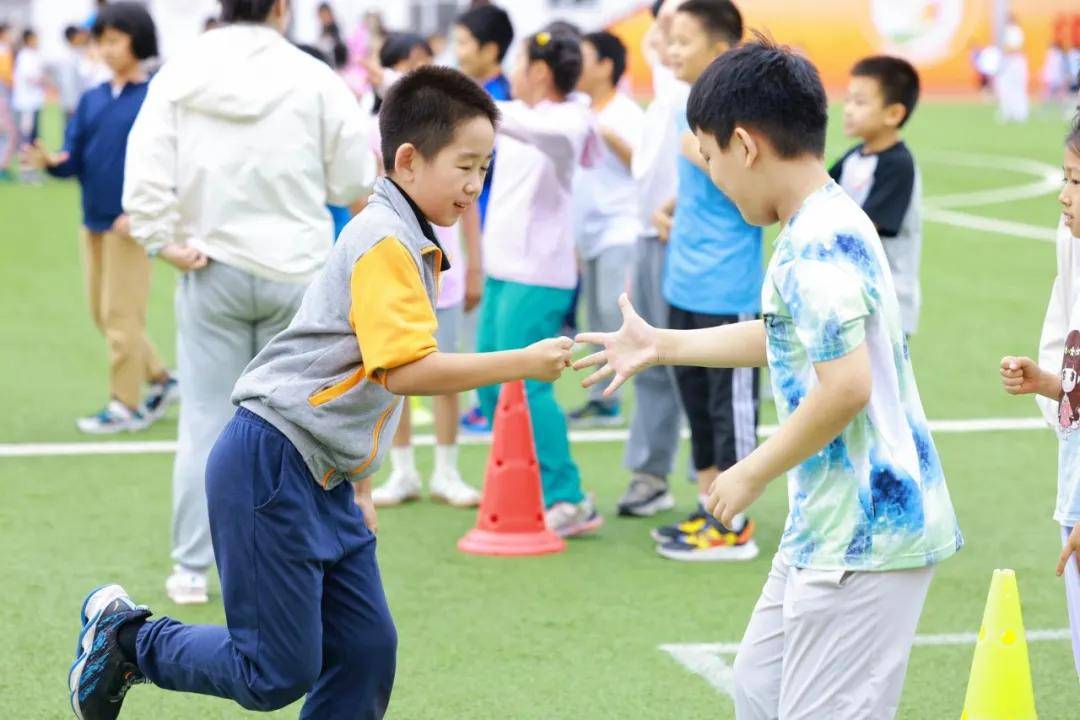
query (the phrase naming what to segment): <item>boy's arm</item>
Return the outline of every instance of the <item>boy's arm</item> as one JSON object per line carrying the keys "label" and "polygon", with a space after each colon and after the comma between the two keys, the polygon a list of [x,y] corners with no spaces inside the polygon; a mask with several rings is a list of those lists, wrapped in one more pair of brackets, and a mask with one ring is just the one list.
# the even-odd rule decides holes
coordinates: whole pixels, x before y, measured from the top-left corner
{"label": "boy's arm", "polygon": [[695,135],[689,131],[684,131],[680,137],[680,146],[682,154],[693,164],[705,173],[710,172],[701,154],[700,145]]}
{"label": "boy's arm", "polygon": [[715,479],[704,508],[730,528],[735,515],[744,511],[760,495],[771,480],[782,475],[819,452],[842,433],[844,429],[869,404],[872,388],[871,370],[868,349],[864,340],[851,352],[839,358],[814,364],[818,382],[778,431],[744,459]]}
{"label": "boy's arm", "polygon": [[569,161],[576,164],[575,149],[567,128],[533,110],[520,101],[496,101],[500,114],[497,132],[517,140],[532,145],[556,161]]}
{"label": "boy's arm", "polygon": [[179,220],[178,196],[176,190],[177,140],[174,106],[166,96],[162,82],[167,80],[168,69],[164,68],[151,82],[145,99],[128,136],[126,155],[122,205],[125,213],[129,216],[131,236],[151,252],[156,252],[174,241]]}
{"label": "boy's arm", "polygon": [[614,130],[605,126],[599,126],[599,132],[601,137],[609,148],[628,169],[631,167],[633,155],[633,147],[626,141]]}
{"label": "boy's arm", "polygon": [[632,376],[653,365],[690,365],[708,367],[760,367],[767,362],[764,325],[761,319],[710,328],[683,331],[654,328],[644,321],[635,311],[625,292],[618,300],[623,316],[623,326],[615,333],[582,333],[576,337],[577,342],[601,345],[604,349],[573,363],[575,371],[594,366],[600,368],[585,379],[581,385],[588,387],[608,377],[614,378],[604,393],[607,397]]}
{"label": "boy's arm", "polygon": [[479,205],[474,202],[463,216],[461,222],[461,228],[465,241],[467,258],[466,271],[466,292],[464,308],[468,313],[479,305],[482,298],[484,281],[482,257],[481,228],[479,209]]}
{"label": "boy's arm", "polygon": [[437,320],[416,264],[408,250],[395,238],[388,235],[370,249],[355,262],[350,282],[351,307],[350,318],[357,337],[367,378],[400,395],[442,395],[455,393],[481,386],[525,378],[551,381],[570,364],[572,341],[568,338],[546,339],[527,348],[496,353],[456,354],[438,352],[434,336]]}

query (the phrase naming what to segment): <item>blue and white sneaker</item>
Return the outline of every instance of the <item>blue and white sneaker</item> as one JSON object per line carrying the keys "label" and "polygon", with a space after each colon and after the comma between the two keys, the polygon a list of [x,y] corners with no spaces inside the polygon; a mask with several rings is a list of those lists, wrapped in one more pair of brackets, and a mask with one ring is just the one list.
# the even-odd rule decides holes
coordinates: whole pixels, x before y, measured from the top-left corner
{"label": "blue and white sneaker", "polygon": [[140,431],[146,429],[149,424],[142,412],[130,409],[117,400],[111,400],[105,408],[95,415],[78,419],[76,423],[79,430],[85,433],[98,435]]}
{"label": "blue and white sneaker", "polygon": [[152,424],[163,417],[169,407],[179,402],[180,395],[178,381],[171,374],[164,382],[151,383],[141,406],[140,411],[148,424]]}
{"label": "blue and white sneaker", "polygon": [[113,720],[118,716],[126,693],[132,685],[148,682],[136,665],[127,658],[118,644],[118,630],[128,622],[148,618],[151,612],[144,606],[136,606],[120,585],[107,585],[92,591],[84,601],[80,614],[83,625],[77,641],[76,658],[70,669],[68,681],[72,711],[79,720]]}

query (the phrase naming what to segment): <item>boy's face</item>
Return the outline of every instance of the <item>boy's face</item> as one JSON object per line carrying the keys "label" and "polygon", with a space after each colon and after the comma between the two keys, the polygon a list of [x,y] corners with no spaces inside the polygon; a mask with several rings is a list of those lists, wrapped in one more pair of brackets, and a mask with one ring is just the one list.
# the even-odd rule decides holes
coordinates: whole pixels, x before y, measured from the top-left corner
{"label": "boy's face", "polygon": [[[754,226],[766,226],[777,222],[777,213],[768,200],[770,196],[768,190],[773,181],[766,177],[764,158],[759,154],[764,148],[762,142],[756,142],[752,150],[739,132],[734,133],[726,148],[721,150],[714,135],[696,129],[695,134],[699,142],[701,154],[709,169],[710,179],[736,206],[745,220]],[[740,126],[737,131],[748,132]]]}
{"label": "boy's face", "polygon": [[610,62],[601,61],[595,46],[591,43],[586,41],[581,43],[582,59],[582,72],[576,89],[585,93],[589,93],[603,89],[612,87],[611,78],[612,70]]}
{"label": "boy's face", "polygon": [[677,78],[691,84],[696,81],[714,59],[731,47],[725,42],[711,37],[697,17],[686,12],[676,12],[672,20],[668,48],[668,59],[672,70]]}
{"label": "boy's face", "polygon": [[1080,154],[1075,149],[1067,147],[1064,156],[1064,185],[1058,199],[1062,206],[1063,219],[1074,237],[1080,237]]}
{"label": "boy's face", "polygon": [[459,68],[463,73],[476,80],[484,80],[498,69],[500,63],[498,56],[498,44],[491,42],[481,45],[473,34],[464,25],[455,25],[453,30],[452,39],[453,47]]}
{"label": "boy's face", "polygon": [[395,167],[395,180],[401,183],[426,217],[436,225],[450,226],[456,223],[480,194],[491,160],[495,136],[494,129],[487,117],[475,117],[459,124],[450,143],[431,158],[425,158],[414,150],[409,168]]}
{"label": "boy's face", "polygon": [[105,28],[97,41],[102,60],[115,73],[127,71],[138,62],[132,51],[130,36],[113,28]]}
{"label": "boy's face", "polygon": [[844,107],[844,133],[849,137],[872,138],[887,130],[896,130],[904,118],[904,107],[901,103],[886,104],[879,82],[875,78],[863,76],[853,76],[850,81]]}

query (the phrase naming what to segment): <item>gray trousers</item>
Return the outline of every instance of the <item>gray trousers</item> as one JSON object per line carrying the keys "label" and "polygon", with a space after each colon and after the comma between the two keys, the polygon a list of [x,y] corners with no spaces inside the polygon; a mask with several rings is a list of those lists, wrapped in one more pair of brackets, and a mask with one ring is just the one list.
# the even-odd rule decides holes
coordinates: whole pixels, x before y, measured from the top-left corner
{"label": "gray trousers", "polygon": [[[634,376],[635,404],[624,459],[625,466],[634,473],[644,473],[666,478],[672,471],[675,458],[679,449],[683,412],[673,369],[668,366],[655,366]],[[662,276],[667,246],[655,235],[640,235],[637,241],[631,280],[631,300],[638,314],[648,323],[657,327],[668,327],[669,307],[662,293]]]}
{"label": "gray trousers", "polygon": [[236,411],[229,398],[236,382],[248,364],[268,341],[287,326],[298,308],[306,286],[265,280],[233,267],[212,261],[206,268],[184,274],[180,279],[175,298],[178,370],[181,403],[179,417],[178,446],[174,464],[173,489],[172,559],[189,570],[206,571],[214,562],[205,494],[205,471],[208,456],[218,436]]}
{"label": "gray trousers", "polygon": [[[626,290],[635,250],[634,245],[618,245],[603,249],[596,257],[583,262],[581,282],[581,300],[585,306],[587,327],[590,332],[615,332],[622,324],[622,318],[618,303],[618,296]],[[617,391],[609,398],[604,398],[603,393],[611,380],[608,380],[589,387],[589,399],[615,405],[619,402],[621,392]]]}

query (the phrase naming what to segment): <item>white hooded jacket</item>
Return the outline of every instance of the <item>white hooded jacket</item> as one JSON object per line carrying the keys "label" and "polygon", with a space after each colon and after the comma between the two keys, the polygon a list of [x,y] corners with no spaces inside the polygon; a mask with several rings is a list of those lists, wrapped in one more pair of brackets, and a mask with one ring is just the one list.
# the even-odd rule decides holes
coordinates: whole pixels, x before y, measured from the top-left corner
{"label": "white hooded jacket", "polygon": [[368,121],[348,87],[329,67],[292,46],[280,33],[265,25],[238,24],[205,33],[182,54],[166,63],[150,84],[146,100],[131,131],[127,147],[123,203],[134,237],[152,252],[171,242],[187,243],[213,259],[270,280],[307,283],[324,264],[332,244],[333,224],[325,204],[350,204],[374,181],[375,168],[367,137]]}

